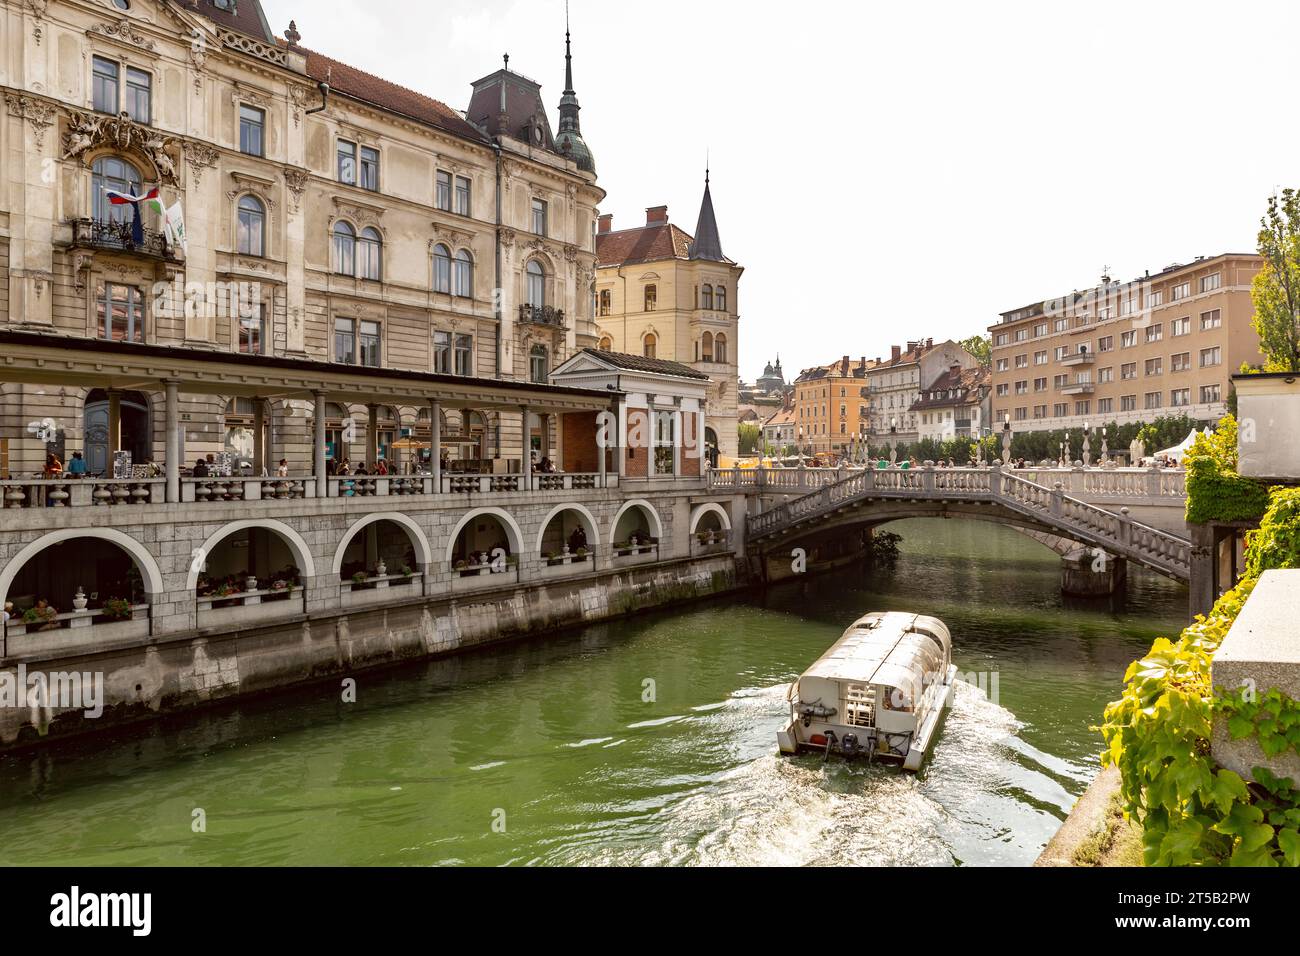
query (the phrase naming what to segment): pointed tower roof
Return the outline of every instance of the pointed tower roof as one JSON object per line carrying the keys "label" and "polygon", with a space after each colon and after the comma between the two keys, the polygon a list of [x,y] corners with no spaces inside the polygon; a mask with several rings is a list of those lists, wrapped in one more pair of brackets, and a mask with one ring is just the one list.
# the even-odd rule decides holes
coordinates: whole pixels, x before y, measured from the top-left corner
{"label": "pointed tower roof", "polygon": [[557,149],[574,160],[579,169],[594,175],[596,171],[593,157],[581,134],[579,117],[580,107],[574,88],[572,73],[571,45],[568,21],[568,9],[566,4],[566,82],[559,108],[559,121],[558,134],[555,139]]}
{"label": "pointed tower roof", "polygon": [[693,241],[690,245],[688,255],[691,260],[709,260],[723,262],[728,261],[722,251],[710,189],[710,175],[706,167],[705,189]]}

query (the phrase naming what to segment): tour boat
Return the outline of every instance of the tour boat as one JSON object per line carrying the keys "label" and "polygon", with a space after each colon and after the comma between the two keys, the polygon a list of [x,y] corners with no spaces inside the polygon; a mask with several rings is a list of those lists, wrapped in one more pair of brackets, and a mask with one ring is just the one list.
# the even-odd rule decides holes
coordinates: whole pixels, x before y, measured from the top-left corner
{"label": "tour boat", "polygon": [[781,753],[791,755],[810,750],[829,754],[900,762],[905,770],[918,771],[935,739],[942,718],[950,703],[956,669],[951,662],[951,636],[946,626],[936,618],[911,613],[875,612],[858,619],[817,662],[792,684],[787,698],[791,709],[791,724],[777,734]]}

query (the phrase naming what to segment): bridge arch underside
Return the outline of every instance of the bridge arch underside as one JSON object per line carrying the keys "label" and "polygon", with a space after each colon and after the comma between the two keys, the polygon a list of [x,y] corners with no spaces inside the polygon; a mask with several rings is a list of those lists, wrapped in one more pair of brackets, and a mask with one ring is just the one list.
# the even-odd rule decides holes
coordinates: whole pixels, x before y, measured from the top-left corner
{"label": "bridge arch underside", "polygon": [[[790,529],[786,533],[760,539],[753,544],[765,558],[780,558],[809,541],[824,542],[835,538],[857,539],[861,533],[896,521],[919,518],[939,518],[977,520],[1003,525],[1022,532],[1042,545],[1062,554],[1067,546],[1108,549],[1105,541],[1089,539],[1080,534],[1067,534],[1063,528],[1055,527],[999,505],[990,503],[966,502],[883,501],[878,500],[847,506],[841,511]],[[1186,583],[1186,579],[1172,574],[1167,570],[1133,557],[1127,559],[1172,579]]]}

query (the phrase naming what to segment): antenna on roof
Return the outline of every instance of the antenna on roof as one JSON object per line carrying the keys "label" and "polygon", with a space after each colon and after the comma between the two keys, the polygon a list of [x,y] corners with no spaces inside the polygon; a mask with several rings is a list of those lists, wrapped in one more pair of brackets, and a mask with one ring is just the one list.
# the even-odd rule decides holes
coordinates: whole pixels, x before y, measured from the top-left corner
{"label": "antenna on roof", "polygon": [[508,53],[503,55],[504,67],[505,71],[509,72],[509,60],[510,58]]}

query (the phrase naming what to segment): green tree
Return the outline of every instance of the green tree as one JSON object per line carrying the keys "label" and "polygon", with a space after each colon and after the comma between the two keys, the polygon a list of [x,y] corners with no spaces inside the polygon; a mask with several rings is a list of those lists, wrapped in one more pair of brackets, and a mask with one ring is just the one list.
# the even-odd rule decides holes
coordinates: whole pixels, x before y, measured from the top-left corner
{"label": "green tree", "polygon": [[991,367],[992,363],[991,352],[992,343],[990,335],[976,335],[960,341],[959,345],[977,358],[982,366]]}
{"label": "green tree", "polygon": [[747,422],[739,424],[738,431],[738,448],[740,456],[750,456],[757,453],[761,440],[761,428],[755,424]]}
{"label": "green tree", "polygon": [[1300,193],[1292,189],[1285,189],[1280,199],[1275,195],[1269,199],[1267,214],[1262,218],[1257,250],[1264,260],[1263,269],[1255,277],[1252,288],[1255,316],[1252,322],[1260,340],[1260,350],[1267,357],[1266,372],[1300,372]]}

